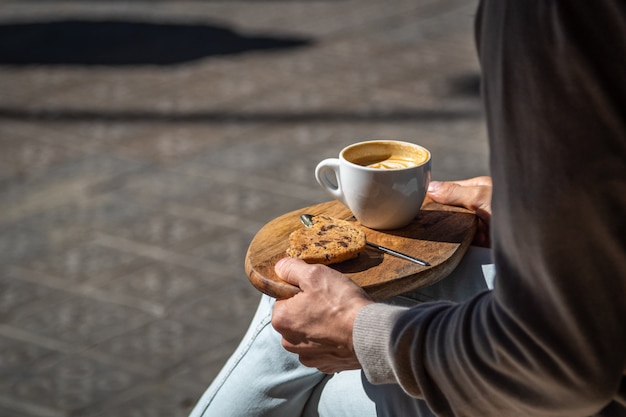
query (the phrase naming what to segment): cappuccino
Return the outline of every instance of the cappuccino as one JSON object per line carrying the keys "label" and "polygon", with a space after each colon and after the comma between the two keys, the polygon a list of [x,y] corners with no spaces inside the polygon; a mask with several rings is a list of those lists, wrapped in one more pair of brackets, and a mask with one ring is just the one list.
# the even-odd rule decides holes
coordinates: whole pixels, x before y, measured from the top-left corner
{"label": "cappuccino", "polygon": [[410,223],[418,213],[423,202],[430,179],[431,163],[431,153],[426,149],[413,143],[391,140],[374,140],[349,145],[341,151],[338,158],[329,158],[322,161],[317,165],[315,173],[316,179],[322,188],[331,196],[345,204],[362,225],[370,228],[383,230],[403,227]]}
{"label": "cappuccino", "polygon": [[382,141],[372,141],[358,147],[347,149],[344,155],[345,159],[350,162],[364,167],[378,169],[404,169],[419,166],[423,164],[429,160],[430,156],[428,151],[420,147],[412,146],[400,142]]}
{"label": "cappuccino", "polygon": [[356,164],[370,168],[381,169],[400,169],[407,168],[420,165],[421,164],[412,159],[400,157],[396,155],[386,155],[382,156],[374,156],[362,159],[350,161]]}

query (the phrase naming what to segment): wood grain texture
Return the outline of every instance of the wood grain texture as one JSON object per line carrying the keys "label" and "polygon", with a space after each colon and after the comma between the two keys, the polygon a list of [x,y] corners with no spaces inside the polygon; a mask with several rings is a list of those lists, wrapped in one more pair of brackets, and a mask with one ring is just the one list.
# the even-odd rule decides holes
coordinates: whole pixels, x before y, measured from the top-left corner
{"label": "wood grain texture", "polygon": [[[426,260],[431,266],[423,266],[381,252],[372,248],[367,249],[354,259],[330,266],[349,277],[375,299],[379,300],[431,285],[449,275],[456,267],[472,241],[476,230],[477,220],[474,214],[464,209],[426,201],[418,215],[413,222],[404,228],[390,231],[378,231],[364,227],[368,241],[383,246]],[[299,220],[300,214],[306,213],[315,215],[324,214],[341,219],[355,221],[350,210],[337,201],[330,201],[291,212],[283,215],[267,223],[256,235],[251,242],[245,258],[245,270],[251,282],[259,291],[279,299],[291,297],[299,292],[298,288],[281,280],[274,272],[274,265],[280,259],[286,256],[285,252],[289,245],[288,236],[296,228],[304,227]]]}

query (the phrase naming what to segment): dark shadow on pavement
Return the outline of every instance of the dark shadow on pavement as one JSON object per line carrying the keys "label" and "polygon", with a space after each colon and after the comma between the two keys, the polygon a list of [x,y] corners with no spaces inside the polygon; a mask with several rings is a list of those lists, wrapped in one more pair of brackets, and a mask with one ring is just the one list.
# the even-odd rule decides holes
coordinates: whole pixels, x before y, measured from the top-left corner
{"label": "dark shadow on pavement", "polygon": [[382,112],[334,111],[292,112],[271,111],[257,112],[237,112],[203,111],[179,113],[151,111],[98,111],[66,109],[34,110],[0,107],[0,120],[5,119],[38,122],[121,122],[125,123],[142,122],[195,123],[205,123],[214,124],[235,122],[240,123],[262,123],[266,122],[281,123],[343,122],[353,122],[351,123],[380,121],[391,122],[433,122],[450,121],[466,119],[477,119],[482,117],[482,110],[478,109],[456,110],[432,110],[428,109],[420,110],[406,110],[400,109]]}
{"label": "dark shadow on pavement", "polygon": [[171,65],[213,56],[235,54],[249,51],[270,50],[308,46],[313,42],[309,39],[290,36],[244,34],[218,25],[203,25],[170,24],[124,21],[105,21],[66,20],[57,21],[0,25],[0,65],[71,65],[88,66],[101,65],[120,66],[153,65]]}

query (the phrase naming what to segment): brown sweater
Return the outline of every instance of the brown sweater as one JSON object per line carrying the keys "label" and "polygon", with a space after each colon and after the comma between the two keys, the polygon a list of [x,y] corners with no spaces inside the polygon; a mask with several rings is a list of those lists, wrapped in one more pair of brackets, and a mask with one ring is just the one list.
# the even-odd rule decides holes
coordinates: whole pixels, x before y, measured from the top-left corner
{"label": "brown sweater", "polygon": [[493,189],[492,241],[497,274],[495,290],[460,304],[441,302],[421,304],[409,310],[375,303],[361,311],[354,328],[355,349],[368,379],[374,383],[398,383],[411,396],[424,398],[438,416],[625,416],[626,410],[626,2],[622,0],[484,0],[478,11],[476,26],[477,43],[483,75],[483,94],[489,130]]}

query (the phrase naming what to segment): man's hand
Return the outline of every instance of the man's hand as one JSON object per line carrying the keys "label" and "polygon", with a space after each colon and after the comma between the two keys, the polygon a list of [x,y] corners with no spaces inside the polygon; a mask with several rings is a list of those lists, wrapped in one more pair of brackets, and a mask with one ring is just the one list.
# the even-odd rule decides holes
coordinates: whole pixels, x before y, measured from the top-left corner
{"label": "man's hand", "polygon": [[491,219],[491,208],[492,182],[491,178],[487,176],[483,176],[461,181],[447,182],[431,181],[428,191],[428,196],[433,200],[438,203],[463,207],[475,212],[479,219],[478,228],[473,244],[479,246],[490,247],[490,234],[489,227]]}
{"label": "man's hand", "polygon": [[354,351],[352,335],[353,324],[360,309],[373,302],[364,291],[344,275],[326,266],[317,264],[308,264],[298,259],[286,258],[279,261],[275,267],[276,274],[285,281],[299,287],[301,292],[290,298],[276,302],[272,318],[272,326],[283,336],[282,344],[285,349],[299,355],[300,360],[305,366],[314,367],[325,373],[332,373],[350,369],[359,369],[360,365]]}

